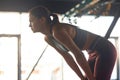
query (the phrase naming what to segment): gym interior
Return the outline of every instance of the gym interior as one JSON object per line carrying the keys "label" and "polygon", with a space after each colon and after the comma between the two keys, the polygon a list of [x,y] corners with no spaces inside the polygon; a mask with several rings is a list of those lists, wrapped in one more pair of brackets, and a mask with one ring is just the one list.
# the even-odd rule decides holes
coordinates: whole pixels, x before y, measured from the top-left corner
{"label": "gym interior", "polygon": [[[74,73],[59,54],[57,54],[57,51],[50,46],[44,41],[44,37],[42,34],[38,33],[33,33],[30,28],[29,25],[29,19],[28,10],[33,7],[35,6],[42,5],[46,7],[51,11],[58,14],[60,22],[62,22],[76,25],[80,27],[80,28],[94,33],[102,36],[106,38],[112,42],[115,46],[117,50],[118,58],[117,58],[111,78],[111,80],[120,80],[120,58],[119,60],[120,52],[120,18],[119,20],[120,14],[120,1],[118,0],[0,0],[0,80],[79,80],[78,76]],[[88,56],[85,50],[83,52],[85,56],[88,60]]]}

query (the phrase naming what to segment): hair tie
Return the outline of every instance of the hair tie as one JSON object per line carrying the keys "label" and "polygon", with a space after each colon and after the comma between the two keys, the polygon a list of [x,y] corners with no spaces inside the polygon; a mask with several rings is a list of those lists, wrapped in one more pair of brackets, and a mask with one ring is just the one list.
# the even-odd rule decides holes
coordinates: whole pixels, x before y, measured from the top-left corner
{"label": "hair tie", "polygon": [[59,22],[58,17],[56,14],[52,13],[51,13],[48,18],[51,25],[52,24],[53,25],[54,24],[58,22]]}

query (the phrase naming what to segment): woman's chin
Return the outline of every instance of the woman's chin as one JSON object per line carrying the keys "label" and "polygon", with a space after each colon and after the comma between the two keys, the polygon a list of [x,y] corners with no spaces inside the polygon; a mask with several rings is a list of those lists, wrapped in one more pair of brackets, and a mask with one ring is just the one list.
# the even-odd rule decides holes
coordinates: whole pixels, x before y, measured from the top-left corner
{"label": "woman's chin", "polygon": [[36,31],[32,29],[31,29],[34,34]]}
{"label": "woman's chin", "polygon": [[38,31],[33,31],[33,33],[36,33],[40,31]]}

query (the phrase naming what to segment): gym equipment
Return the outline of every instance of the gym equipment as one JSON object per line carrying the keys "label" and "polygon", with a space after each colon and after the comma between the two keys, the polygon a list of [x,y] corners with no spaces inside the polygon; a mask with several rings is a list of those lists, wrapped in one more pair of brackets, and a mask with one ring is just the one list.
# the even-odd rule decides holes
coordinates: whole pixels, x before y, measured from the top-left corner
{"label": "gym equipment", "polygon": [[48,46],[49,45],[47,45],[40,56],[37,61],[33,67],[31,71],[26,79],[27,80],[28,80],[34,70],[38,63],[41,58],[46,50]]}

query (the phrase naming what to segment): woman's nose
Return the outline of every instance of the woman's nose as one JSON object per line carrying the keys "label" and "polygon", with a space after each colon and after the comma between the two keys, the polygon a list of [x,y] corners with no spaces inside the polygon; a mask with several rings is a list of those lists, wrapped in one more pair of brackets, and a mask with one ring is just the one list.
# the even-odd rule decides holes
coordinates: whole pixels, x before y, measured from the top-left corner
{"label": "woman's nose", "polygon": [[30,27],[32,27],[30,23],[29,26]]}

